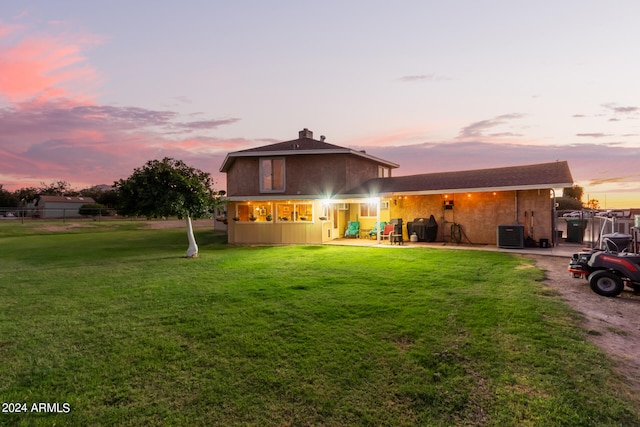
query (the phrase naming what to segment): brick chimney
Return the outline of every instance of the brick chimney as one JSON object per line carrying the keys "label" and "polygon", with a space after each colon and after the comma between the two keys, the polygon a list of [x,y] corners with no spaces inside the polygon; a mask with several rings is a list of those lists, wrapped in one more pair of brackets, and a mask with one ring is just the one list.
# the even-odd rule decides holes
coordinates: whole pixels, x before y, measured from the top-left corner
{"label": "brick chimney", "polygon": [[313,132],[309,130],[306,128],[302,129],[304,130],[299,131],[299,139],[306,138],[312,139],[313,137]]}

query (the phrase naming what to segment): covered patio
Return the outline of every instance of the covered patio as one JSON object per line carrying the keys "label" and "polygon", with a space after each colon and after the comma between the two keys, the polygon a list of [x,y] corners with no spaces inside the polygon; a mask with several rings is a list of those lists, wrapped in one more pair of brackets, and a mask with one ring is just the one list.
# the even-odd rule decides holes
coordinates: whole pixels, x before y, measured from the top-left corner
{"label": "covered patio", "polygon": [[559,257],[563,257],[567,259],[567,263],[573,254],[589,248],[577,243],[561,243],[545,248],[535,247],[519,249],[503,248],[495,245],[485,244],[454,243],[448,242],[417,242],[405,241],[402,245],[392,244],[386,241],[380,243],[374,239],[356,239],[340,238],[324,243],[328,245],[370,247],[393,249],[439,249],[462,250],[471,250],[488,251],[509,253],[523,255],[539,255]]}

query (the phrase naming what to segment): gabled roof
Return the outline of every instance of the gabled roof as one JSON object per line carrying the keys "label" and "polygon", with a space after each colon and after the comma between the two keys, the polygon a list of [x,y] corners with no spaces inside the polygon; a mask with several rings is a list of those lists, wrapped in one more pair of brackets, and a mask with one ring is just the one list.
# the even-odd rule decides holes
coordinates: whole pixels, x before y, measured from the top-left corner
{"label": "gabled roof", "polygon": [[221,172],[228,172],[235,159],[239,157],[287,156],[298,155],[329,154],[349,154],[368,159],[385,166],[392,168],[398,168],[398,164],[369,155],[364,151],[360,151],[328,143],[324,141],[324,137],[320,140],[313,139],[311,130],[305,129],[299,132],[300,137],[296,139],[258,147],[232,152],[227,155],[220,169]]}
{"label": "gabled roof", "polygon": [[372,179],[341,195],[360,196],[368,196],[372,194],[436,194],[449,192],[454,193],[466,192],[515,190],[569,187],[573,185],[573,179],[567,161],[559,161],[558,162],[508,167],[415,175]]}
{"label": "gabled roof", "polygon": [[43,195],[39,197],[39,202],[64,203],[81,203],[86,204],[95,203],[94,199],[90,197],[76,196],[57,196]]}

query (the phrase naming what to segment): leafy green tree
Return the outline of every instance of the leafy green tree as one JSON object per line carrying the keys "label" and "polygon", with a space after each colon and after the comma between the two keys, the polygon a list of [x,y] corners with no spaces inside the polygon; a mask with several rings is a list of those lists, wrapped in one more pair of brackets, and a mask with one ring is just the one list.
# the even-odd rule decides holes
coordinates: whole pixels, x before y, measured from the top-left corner
{"label": "leafy green tree", "polygon": [[165,157],[162,161],[156,160],[148,161],[142,168],[136,168],[131,176],[125,180],[122,179],[114,183],[119,198],[118,213],[125,215],[143,215],[149,217],[162,217],[175,216],[186,218],[189,246],[187,250],[187,257],[197,256],[198,249],[193,232],[191,219],[209,216],[216,206],[222,203],[219,193],[213,189],[213,182],[210,174],[186,165],[183,161]]}
{"label": "leafy green tree", "polygon": [[118,195],[117,191],[113,190],[104,191],[104,192],[96,198],[94,198],[95,201],[100,203],[108,207],[114,207],[118,205]]}

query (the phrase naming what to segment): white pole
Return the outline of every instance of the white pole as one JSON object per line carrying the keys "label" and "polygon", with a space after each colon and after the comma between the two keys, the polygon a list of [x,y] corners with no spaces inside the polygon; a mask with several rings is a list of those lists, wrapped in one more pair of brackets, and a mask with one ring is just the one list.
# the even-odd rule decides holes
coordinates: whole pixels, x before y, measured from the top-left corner
{"label": "white pole", "polygon": [[186,255],[188,258],[197,257],[198,255],[198,247],[193,233],[193,229],[191,219],[191,218],[188,214],[186,218],[187,231],[189,246]]}

